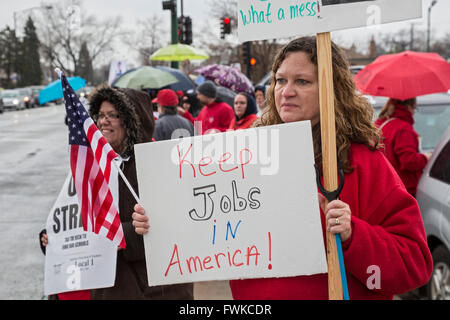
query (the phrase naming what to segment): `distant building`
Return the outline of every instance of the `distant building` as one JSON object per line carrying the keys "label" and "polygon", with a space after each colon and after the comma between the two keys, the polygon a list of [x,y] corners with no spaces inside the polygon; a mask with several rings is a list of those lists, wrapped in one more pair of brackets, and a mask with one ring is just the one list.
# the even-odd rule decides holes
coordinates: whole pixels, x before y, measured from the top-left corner
{"label": "distant building", "polygon": [[349,48],[347,48],[341,47],[341,48],[344,52],[351,66],[352,65],[366,65],[372,62],[376,59],[377,55],[376,48],[376,43],[373,37],[372,37],[369,44],[369,53],[367,54],[362,53],[358,51],[355,45],[353,45]]}

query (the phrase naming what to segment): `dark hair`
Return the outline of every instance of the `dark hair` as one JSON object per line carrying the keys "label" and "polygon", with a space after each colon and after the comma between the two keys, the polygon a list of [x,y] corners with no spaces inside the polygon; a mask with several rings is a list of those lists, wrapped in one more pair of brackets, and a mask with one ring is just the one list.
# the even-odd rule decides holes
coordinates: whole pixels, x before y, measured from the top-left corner
{"label": "dark hair", "polygon": [[241,95],[245,97],[247,105],[245,113],[239,118],[238,117],[235,113],[236,121],[238,121],[246,117],[251,114],[256,114],[259,112],[258,111],[255,99],[250,94],[243,92],[239,93],[235,96]]}
{"label": "dark hair", "polygon": [[255,95],[257,91],[262,91],[262,92],[265,96],[266,87],[262,85],[257,85],[259,86],[255,86],[254,89]]}
{"label": "dark hair", "polygon": [[90,108],[89,112],[92,117],[98,115],[102,102],[107,101],[113,105],[119,114],[121,120],[126,132],[123,151],[119,151],[122,157],[129,157],[133,152],[135,144],[148,142],[152,141],[152,136],[154,129],[154,121],[152,109],[152,101],[150,95],[144,92],[131,89],[113,88],[107,85],[99,85],[89,97]]}

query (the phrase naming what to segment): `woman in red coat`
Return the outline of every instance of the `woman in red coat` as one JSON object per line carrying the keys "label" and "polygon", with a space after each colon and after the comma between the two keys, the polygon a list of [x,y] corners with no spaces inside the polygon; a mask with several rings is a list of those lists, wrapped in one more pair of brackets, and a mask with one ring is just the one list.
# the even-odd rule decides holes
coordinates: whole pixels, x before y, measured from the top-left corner
{"label": "woman in red coat", "polygon": [[[410,291],[427,283],[432,273],[432,261],[420,212],[417,202],[407,191],[393,168],[378,147],[379,139],[378,130],[373,122],[373,110],[368,101],[356,91],[345,54],[332,42],[332,60],[335,97],[336,153],[345,173],[345,183],[339,198],[325,205],[324,197],[319,194],[319,199],[324,237],[326,230],[341,237],[350,299],[392,299],[394,295]],[[254,125],[263,126],[301,121],[311,121],[315,161],[320,168],[322,163],[320,110],[319,103],[319,87],[316,45],[316,37],[304,37],[292,41],[280,50],[273,64],[271,85],[267,93],[267,110]],[[234,299],[328,299],[328,273],[293,277],[232,280],[230,285]],[[143,207],[136,205],[133,215],[134,225],[137,233],[142,234],[152,231]],[[295,147],[296,137],[291,137],[291,143]],[[308,243],[298,243],[297,246],[308,246]]]}
{"label": "woman in red coat", "polygon": [[229,129],[233,130],[244,129],[250,128],[251,126],[258,117],[257,114],[258,112],[255,99],[247,93],[240,93],[235,96],[234,103],[234,107],[235,117],[232,121],[230,125]]}
{"label": "woman in red coat", "polygon": [[415,196],[418,183],[423,170],[426,165],[430,155],[419,153],[419,137],[413,127],[414,121],[413,116],[416,109],[416,98],[402,101],[390,98],[384,107],[375,123],[381,129],[383,136],[383,142],[385,146],[385,155],[393,166],[400,177],[409,193]]}

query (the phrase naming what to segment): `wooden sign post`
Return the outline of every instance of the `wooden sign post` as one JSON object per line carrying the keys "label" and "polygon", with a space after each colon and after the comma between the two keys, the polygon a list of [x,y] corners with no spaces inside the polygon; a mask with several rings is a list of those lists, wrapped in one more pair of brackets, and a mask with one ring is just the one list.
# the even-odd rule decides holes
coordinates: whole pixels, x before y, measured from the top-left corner
{"label": "wooden sign post", "polygon": [[[336,138],[334,103],[334,92],[332,62],[331,41],[330,32],[317,34],[317,53],[318,65],[319,87],[320,112],[322,147],[322,162],[323,170],[324,188],[329,191],[334,191],[338,188],[337,171]],[[328,288],[330,300],[343,300],[343,293],[336,242],[334,235],[327,231],[326,236],[327,259],[328,267]],[[326,199],[325,206],[329,203]]]}

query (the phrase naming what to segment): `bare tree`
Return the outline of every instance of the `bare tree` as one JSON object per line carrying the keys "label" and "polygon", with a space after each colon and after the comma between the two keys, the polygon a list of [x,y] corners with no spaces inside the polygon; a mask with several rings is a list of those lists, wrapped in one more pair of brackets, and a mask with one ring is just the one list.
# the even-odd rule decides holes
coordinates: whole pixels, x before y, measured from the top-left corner
{"label": "bare tree", "polygon": [[119,28],[121,24],[121,17],[110,18],[100,21],[92,15],[84,15],[84,11],[82,8],[82,0],[63,0],[53,4],[52,9],[45,12],[42,21],[38,22],[43,55],[49,62],[51,67],[58,67],[64,70],[69,75],[73,75],[79,73],[79,55],[83,42],[87,44],[88,51],[90,55],[90,60],[94,63],[102,55],[110,53],[114,47],[114,39],[122,34]]}
{"label": "bare tree", "polygon": [[450,33],[447,33],[444,37],[437,40],[433,43],[431,50],[434,52],[436,52],[446,59],[450,59]]}
{"label": "bare tree", "polygon": [[408,50],[425,51],[426,45],[424,41],[424,31],[419,30],[415,31],[412,36],[411,30],[406,29],[402,29],[397,32],[382,34],[381,37],[381,41],[376,41],[383,44],[383,49],[388,53],[396,53]]}
{"label": "bare tree", "polygon": [[[221,63],[225,64],[240,63],[243,73],[246,73],[246,64],[242,52],[242,45],[238,43],[237,34],[238,19],[237,12],[237,1],[235,0],[218,2],[213,0],[209,0],[208,3],[210,13],[213,21],[219,23],[222,18],[227,17],[231,18],[232,34],[228,36],[224,39],[220,39],[220,26],[214,27],[209,20],[203,27],[201,31],[201,35],[198,42],[203,48],[207,48],[212,58],[206,63]],[[280,42],[276,39],[271,40],[257,41],[251,41],[251,57],[255,59],[257,63],[251,69],[251,80],[256,82],[260,79],[270,70],[274,56],[280,47]]]}
{"label": "bare tree", "polygon": [[150,61],[149,58],[152,54],[162,47],[168,44],[166,35],[170,32],[165,27],[163,17],[154,13],[151,16],[144,20],[139,20],[137,24],[140,26],[138,32],[132,31],[128,31],[126,36],[123,41],[126,46],[130,48],[130,50],[136,50],[139,56],[139,60],[142,65],[156,65],[161,64],[161,62],[155,61]]}

